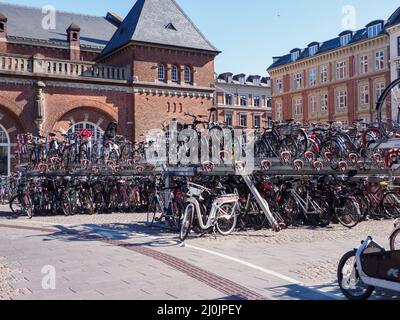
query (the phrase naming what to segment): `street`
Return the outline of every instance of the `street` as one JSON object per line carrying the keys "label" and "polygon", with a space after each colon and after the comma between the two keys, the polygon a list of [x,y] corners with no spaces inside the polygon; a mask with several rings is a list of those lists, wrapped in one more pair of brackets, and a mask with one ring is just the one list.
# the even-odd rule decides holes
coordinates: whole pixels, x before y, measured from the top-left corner
{"label": "street", "polygon": [[[146,214],[124,214],[81,216],[55,216],[14,219],[5,205],[0,215],[0,280],[0,299],[84,299],[193,300],[334,300],[343,298],[336,283],[337,264],[344,253],[359,245],[360,241],[370,235],[387,247],[392,221],[367,221],[351,231],[337,224],[327,228],[292,228],[276,234],[269,230],[237,232],[227,237],[209,235],[199,238],[192,234],[184,244],[179,243],[177,235],[159,226],[150,230],[145,225]],[[387,292],[379,292],[372,299],[400,299],[397,295]]]}

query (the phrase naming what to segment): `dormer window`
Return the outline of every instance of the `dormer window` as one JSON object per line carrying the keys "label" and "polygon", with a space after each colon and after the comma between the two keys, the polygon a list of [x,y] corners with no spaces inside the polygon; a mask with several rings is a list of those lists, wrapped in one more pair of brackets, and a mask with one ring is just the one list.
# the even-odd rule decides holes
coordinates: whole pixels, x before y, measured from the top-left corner
{"label": "dormer window", "polygon": [[246,77],[243,76],[239,77],[239,83],[242,85],[246,84],[245,83],[245,78]]}
{"label": "dormer window", "polygon": [[177,30],[173,24],[171,23],[168,24],[164,27],[169,30],[177,31]]}
{"label": "dormer window", "polygon": [[317,52],[319,48],[319,45],[313,45],[309,47],[309,55],[312,56],[316,55]]}
{"label": "dormer window", "polygon": [[340,45],[342,46],[346,46],[351,41],[352,35],[351,33],[347,33],[345,34],[340,36]]}
{"label": "dormer window", "polygon": [[300,56],[300,50],[295,50],[297,51],[292,51],[291,54],[291,60],[294,61],[298,60]]}
{"label": "dormer window", "polygon": [[259,86],[260,84],[260,79],[259,78],[255,78],[253,79],[253,83],[255,86]]}
{"label": "dormer window", "polygon": [[232,76],[230,75],[228,75],[226,79],[227,83],[231,83],[232,81]]}
{"label": "dormer window", "polygon": [[368,38],[370,38],[378,36],[382,31],[382,24],[380,23],[368,27]]}

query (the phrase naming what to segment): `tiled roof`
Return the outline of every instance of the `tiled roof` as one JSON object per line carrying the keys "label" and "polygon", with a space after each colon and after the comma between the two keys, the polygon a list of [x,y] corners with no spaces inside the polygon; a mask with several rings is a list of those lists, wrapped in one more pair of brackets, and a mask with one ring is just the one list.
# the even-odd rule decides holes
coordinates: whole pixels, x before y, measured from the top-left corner
{"label": "tiled roof", "polygon": [[218,51],[204,36],[174,0],[137,0],[137,2],[128,14],[104,50],[102,54],[105,55],[125,45],[131,41],[150,43],[212,51]]}
{"label": "tiled roof", "polygon": [[[326,41],[320,44],[319,48],[315,54],[318,55],[341,47],[340,38],[341,37],[337,37]],[[274,68],[283,66],[289,64],[293,62],[290,53],[280,57],[276,57],[275,62],[267,69],[269,70]],[[347,45],[350,45],[357,42],[362,41],[368,38],[367,28],[364,28],[351,33],[353,34],[350,43]],[[310,57],[309,51],[309,47],[302,50],[299,57],[296,61],[298,61]],[[400,8],[395,12],[399,11],[397,19],[400,19]],[[375,20],[376,23],[380,22],[383,23],[383,20]],[[385,33],[384,27],[379,35]],[[309,46],[313,44],[318,44],[318,42],[312,42]],[[346,31],[345,33],[349,33],[352,31]],[[394,17],[392,20],[395,21]]]}
{"label": "tiled roof", "polygon": [[390,27],[396,25],[396,24],[400,24],[400,6],[391,16],[388,20],[386,27]]}
{"label": "tiled roof", "polygon": [[8,18],[7,27],[7,35],[12,39],[18,39],[25,42],[41,42],[58,44],[63,45],[67,45],[67,29],[71,24],[75,24],[79,26],[81,30],[81,45],[100,49],[104,48],[107,43],[114,33],[116,28],[113,24],[109,22],[103,17],[93,16],[64,12],[60,11],[56,11],[56,28],[48,30],[42,27],[43,18],[48,14],[43,14],[41,8],[37,8],[4,3],[0,3],[0,12]]}

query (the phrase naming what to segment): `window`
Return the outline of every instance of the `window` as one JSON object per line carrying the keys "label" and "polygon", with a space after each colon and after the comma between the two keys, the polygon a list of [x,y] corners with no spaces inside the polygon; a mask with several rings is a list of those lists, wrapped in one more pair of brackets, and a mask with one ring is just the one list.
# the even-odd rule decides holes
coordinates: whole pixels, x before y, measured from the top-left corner
{"label": "window", "polygon": [[385,53],[382,49],[381,51],[377,51],[375,54],[375,70],[381,70],[385,68]]}
{"label": "window", "polygon": [[175,64],[174,66],[173,64],[171,74],[172,81],[177,82],[178,82],[179,78],[178,68]]}
{"label": "window", "polygon": [[339,90],[338,92],[337,90],[336,101],[336,107],[338,111],[343,111],[343,109],[347,108],[347,91],[345,90]]}
{"label": "window", "polygon": [[300,56],[300,51],[295,51],[291,53],[291,57],[292,61],[296,61]]}
{"label": "window", "polygon": [[229,127],[232,127],[233,125],[233,113],[229,112],[226,112],[225,115],[225,125]]}
{"label": "window", "polygon": [[10,142],[8,134],[3,126],[0,125],[0,175],[3,176],[7,176],[11,173],[10,172]]}
{"label": "window", "polygon": [[351,40],[351,33],[348,33],[340,37],[340,42],[341,46],[344,46],[348,44]]}
{"label": "window", "polygon": [[377,82],[375,86],[375,102],[379,101],[377,100],[379,99],[386,88],[385,82],[384,82],[380,81],[382,82]]}
{"label": "window", "polygon": [[315,95],[311,95],[313,96],[310,96],[309,101],[309,105],[310,103],[309,109],[312,117],[317,111],[317,100]]}
{"label": "window", "polygon": [[296,73],[298,74],[294,74],[293,79],[294,89],[298,89],[302,88],[302,74],[300,73]]}
{"label": "window", "polygon": [[254,96],[253,103],[255,108],[256,107],[260,107],[260,96]]}
{"label": "window", "polygon": [[399,57],[400,55],[400,37],[398,37],[397,40],[397,50],[398,52],[397,51]]}
{"label": "window", "polygon": [[275,92],[278,94],[283,92],[283,80],[281,79],[277,79],[276,81],[276,85]]}
{"label": "window", "polygon": [[246,128],[247,128],[247,114],[240,114],[240,126]]}
{"label": "window", "polygon": [[311,46],[309,49],[309,55],[312,56],[316,55],[316,54],[318,50],[318,45],[313,45],[315,46]]}
{"label": "window", "polygon": [[328,94],[322,94],[321,97],[320,101],[321,103],[321,113],[326,113],[328,110]]}
{"label": "window", "polygon": [[184,69],[184,81],[187,83],[191,83],[192,81],[192,71],[190,67],[186,66]]}
{"label": "window", "polygon": [[340,62],[339,61],[336,65],[336,79],[339,80],[344,79],[346,77],[347,73],[347,63],[344,61]]}
{"label": "window", "polygon": [[243,95],[241,96],[240,97],[240,106],[247,106],[247,96]]}
{"label": "window", "polygon": [[317,83],[317,69],[315,68],[313,68],[309,70],[309,85],[311,86],[315,86]]}
{"label": "window", "polygon": [[255,86],[259,86],[260,84],[260,79],[259,78],[255,78],[253,79],[253,83]]}
{"label": "window", "polygon": [[0,32],[4,32],[5,31],[5,27],[4,23],[0,23]]}
{"label": "window", "polygon": [[78,41],[78,33],[74,33],[76,32],[72,33],[72,39],[76,41],[77,39]]}
{"label": "window", "polygon": [[303,106],[302,99],[300,98],[298,98],[294,100],[293,112],[295,116],[299,116],[303,114]]}
{"label": "window", "polygon": [[368,60],[368,56],[366,55],[360,57],[360,73],[363,74],[368,73],[368,66],[369,68],[368,62],[369,64]]}
{"label": "window", "polygon": [[320,71],[320,83],[322,84],[328,82],[328,66],[321,66]]}
{"label": "window", "polygon": [[232,95],[230,94],[226,94],[225,97],[225,104],[228,105],[232,105],[233,101],[232,99]]}
{"label": "window", "polygon": [[240,78],[239,76],[239,83],[242,85],[246,84],[245,83],[245,77],[241,76]]}
{"label": "window", "polygon": [[369,103],[369,85],[363,85],[361,86],[360,87],[360,101],[362,105],[368,105]]}
{"label": "window", "polygon": [[165,81],[165,66],[163,64],[159,64],[158,67],[158,80],[161,81]]}
{"label": "window", "polygon": [[177,31],[177,30],[173,24],[172,23],[168,23],[165,27],[165,28],[170,30]]}
{"label": "window", "polygon": [[368,27],[368,37],[370,38],[378,36],[381,33],[382,29],[382,24],[378,24]]}
{"label": "window", "polygon": [[253,123],[255,128],[260,128],[261,126],[261,115],[257,114],[255,115],[254,116],[254,123]]}
{"label": "window", "polygon": [[94,140],[94,141],[102,139],[104,133],[102,129],[97,125],[93,123],[87,122],[82,122],[74,124],[69,130],[68,133],[79,133],[86,129],[87,130],[94,135],[90,138]]}
{"label": "window", "polygon": [[283,119],[283,114],[282,103],[280,102],[278,103],[276,103],[276,120],[278,121]]}

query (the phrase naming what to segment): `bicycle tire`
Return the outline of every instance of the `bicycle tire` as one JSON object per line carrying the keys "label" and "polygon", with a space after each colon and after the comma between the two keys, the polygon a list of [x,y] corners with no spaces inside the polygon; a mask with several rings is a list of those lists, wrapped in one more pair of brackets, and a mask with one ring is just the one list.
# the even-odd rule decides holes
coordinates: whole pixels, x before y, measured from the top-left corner
{"label": "bicycle tire", "polygon": [[193,203],[188,203],[185,209],[182,220],[181,225],[180,234],[179,236],[181,241],[184,242],[187,238],[190,232],[192,225],[194,217],[195,211],[195,207]]}
{"label": "bicycle tire", "polygon": [[[397,228],[392,234],[390,237],[390,247],[391,251],[393,251],[400,250],[400,228]],[[397,247],[396,242],[398,242],[399,243]]]}
{"label": "bicycle tire", "polygon": [[[337,214],[337,207],[336,210],[336,216],[340,224],[347,228],[351,229],[355,227],[359,224],[361,215],[359,204],[353,199],[349,197],[342,197],[341,201],[344,201],[343,209],[346,210],[346,204],[349,204],[352,210],[352,212],[351,213],[341,214]],[[350,217],[351,218],[350,222],[349,220],[345,220],[346,217]]]}
{"label": "bicycle tire", "polygon": [[[381,202],[382,204],[382,208],[385,214],[388,218],[393,218],[395,219],[400,217],[400,195],[394,192],[387,192],[383,197]],[[392,197],[394,199],[394,203],[389,206],[386,206],[385,203],[385,199],[390,198],[388,197]],[[394,213],[391,209],[394,208],[396,212]]]}

